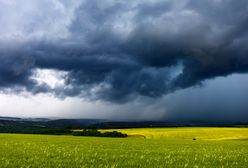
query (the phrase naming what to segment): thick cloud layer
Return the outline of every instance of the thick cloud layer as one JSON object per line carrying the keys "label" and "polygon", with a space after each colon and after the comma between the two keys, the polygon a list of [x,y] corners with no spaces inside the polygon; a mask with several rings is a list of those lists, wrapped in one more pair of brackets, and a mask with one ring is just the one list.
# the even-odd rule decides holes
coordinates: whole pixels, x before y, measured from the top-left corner
{"label": "thick cloud layer", "polygon": [[[87,98],[104,100],[116,102],[126,102],[138,96],[159,97],[177,90],[201,84],[204,80],[236,73],[246,73],[248,69],[248,49],[247,45],[248,41],[248,0],[242,0],[238,2],[232,0],[213,0],[205,1],[183,0],[135,0],[127,2],[126,0],[94,0],[88,1],[84,0],[68,2],[64,0],[30,0],[18,1],[0,0],[0,7],[0,64],[0,86],[2,90],[9,89],[24,89],[34,93],[46,92],[53,93],[59,96],[81,96]],[[54,87],[36,81],[33,77],[37,69],[49,69],[66,72],[64,86]]]}

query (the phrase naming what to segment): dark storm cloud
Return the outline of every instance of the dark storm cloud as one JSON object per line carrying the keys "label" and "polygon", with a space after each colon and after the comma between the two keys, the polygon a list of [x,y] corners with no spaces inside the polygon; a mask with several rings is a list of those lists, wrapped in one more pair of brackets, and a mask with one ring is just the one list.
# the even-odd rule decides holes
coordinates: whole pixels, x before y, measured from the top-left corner
{"label": "dark storm cloud", "polygon": [[18,85],[22,86],[22,85],[26,86],[30,86],[34,84],[31,81],[29,84],[29,76],[31,75],[31,71],[30,70],[33,66],[34,65],[33,60],[32,58],[25,55],[21,55],[21,54],[17,56],[16,53],[13,53],[9,51],[4,51],[0,52],[0,61],[1,59],[0,66],[0,86],[3,87],[10,87],[10,88],[15,86]]}
{"label": "dark storm cloud", "polygon": [[[246,73],[248,69],[247,44],[248,36],[248,1],[242,0],[238,3],[232,0],[224,1],[220,0],[202,1],[185,0],[167,1],[163,0],[151,1],[108,1],[93,0],[89,1],[74,1],[70,5],[63,1],[56,1],[52,3],[48,1],[41,2],[37,1],[25,1],[23,5],[28,5],[24,8],[17,8],[18,3],[3,1],[1,7],[5,9],[1,12],[0,21],[4,26],[0,30],[0,39],[2,46],[0,50],[0,88],[23,87],[34,93],[49,92],[62,96],[82,96],[90,98],[119,102],[125,102],[139,95],[153,97],[159,97],[176,90],[200,84],[205,80],[220,76],[225,76],[235,73]],[[40,85],[31,78],[35,69],[52,69],[69,72],[65,79],[67,87],[50,88],[46,84]],[[182,67],[181,74],[176,73]],[[8,14],[12,8],[11,15]],[[18,12],[22,12],[19,17]],[[32,10],[40,7],[38,10]],[[16,7],[16,11],[12,10]]]}

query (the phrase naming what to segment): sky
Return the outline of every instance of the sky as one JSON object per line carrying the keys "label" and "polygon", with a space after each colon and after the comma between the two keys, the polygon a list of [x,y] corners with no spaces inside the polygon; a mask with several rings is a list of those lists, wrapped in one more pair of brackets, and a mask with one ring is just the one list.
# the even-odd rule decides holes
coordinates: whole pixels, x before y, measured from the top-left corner
{"label": "sky", "polygon": [[190,120],[248,122],[248,105],[246,101],[248,97],[248,28],[248,0],[242,0],[238,2],[232,0],[209,0],[205,1],[185,0],[69,0],[0,0],[0,116],[38,117],[81,118],[99,118],[121,120]]}

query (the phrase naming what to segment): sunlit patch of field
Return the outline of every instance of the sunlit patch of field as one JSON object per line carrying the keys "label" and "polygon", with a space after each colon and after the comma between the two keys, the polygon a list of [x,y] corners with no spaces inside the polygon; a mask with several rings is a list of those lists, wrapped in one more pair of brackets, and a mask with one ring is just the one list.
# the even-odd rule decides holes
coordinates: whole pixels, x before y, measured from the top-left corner
{"label": "sunlit patch of field", "polygon": [[206,140],[248,140],[248,128],[222,128],[193,127],[183,127],[179,128],[141,128],[125,129],[121,129],[101,130],[104,131],[111,131],[115,130],[129,135],[129,137],[138,137],[152,139],[187,139]]}

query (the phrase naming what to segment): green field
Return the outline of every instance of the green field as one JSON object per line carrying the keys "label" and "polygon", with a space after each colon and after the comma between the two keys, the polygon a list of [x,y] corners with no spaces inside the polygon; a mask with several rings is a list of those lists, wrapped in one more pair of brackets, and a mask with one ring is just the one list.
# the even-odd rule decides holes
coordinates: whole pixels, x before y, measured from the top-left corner
{"label": "green field", "polygon": [[[248,141],[244,140],[248,138],[248,129],[238,128],[160,128],[156,129],[129,129],[121,131],[131,134],[136,138],[105,138],[83,137],[66,136],[36,135],[4,134],[0,134],[0,167],[78,167],[141,167],[139,168],[148,167],[248,167]],[[192,137],[197,137],[196,141],[192,140]],[[145,135],[146,139],[143,138],[139,135]]]}

